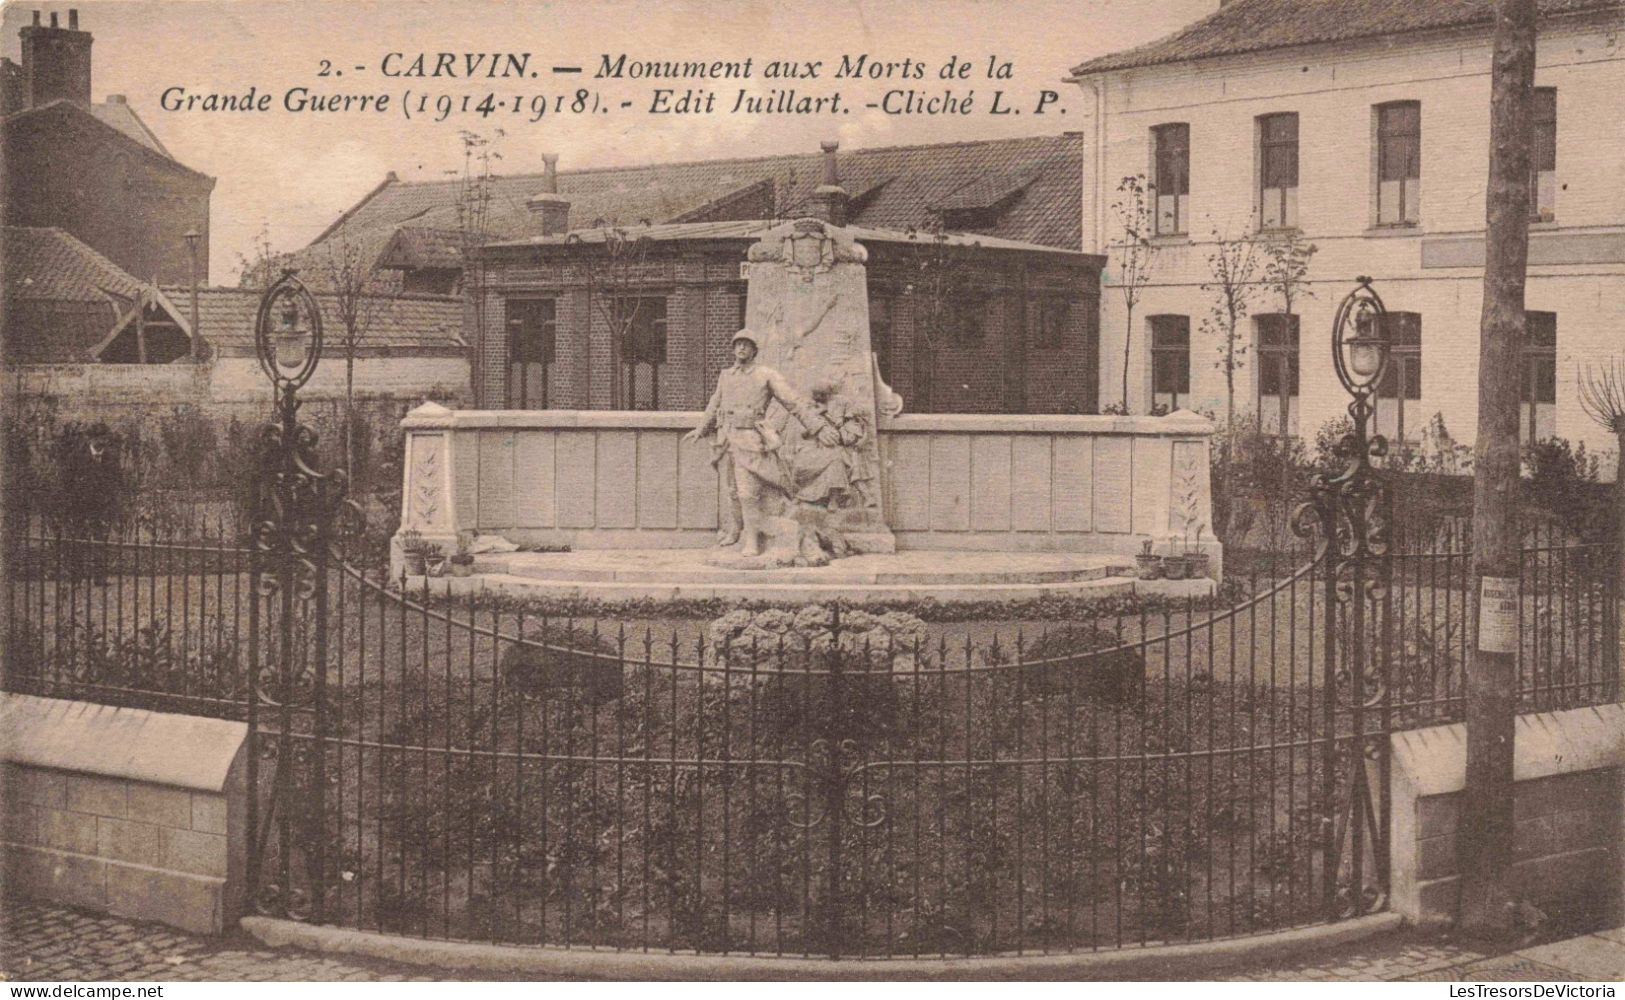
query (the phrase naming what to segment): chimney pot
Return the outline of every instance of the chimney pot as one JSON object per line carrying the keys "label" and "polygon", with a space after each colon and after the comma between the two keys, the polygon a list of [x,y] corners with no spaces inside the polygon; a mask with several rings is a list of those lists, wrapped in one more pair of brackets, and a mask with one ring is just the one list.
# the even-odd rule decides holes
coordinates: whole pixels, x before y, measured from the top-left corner
{"label": "chimney pot", "polygon": [[69,9],[68,14],[68,26],[70,30],[78,30],[78,14],[77,9]]}
{"label": "chimney pot", "polygon": [[32,24],[35,26],[41,26],[41,13],[38,9],[32,12]]}
{"label": "chimney pot", "polygon": [[824,155],[824,173],[823,184],[832,186],[839,185],[837,152],[839,148],[839,141],[823,141],[819,144]]}
{"label": "chimney pot", "polygon": [[543,154],[544,172],[542,190],[527,200],[527,208],[538,219],[541,236],[563,236],[569,229],[570,201],[558,194],[556,168],[558,154]]}
{"label": "chimney pot", "polygon": [[815,190],[811,200],[813,214],[827,223],[838,226],[846,226],[850,196],[840,185],[837,155],[839,145],[838,141],[822,141],[820,146],[824,154],[824,175],[822,183]]}
{"label": "chimney pot", "polygon": [[58,13],[53,10],[50,14],[50,28],[56,28],[59,26]]}

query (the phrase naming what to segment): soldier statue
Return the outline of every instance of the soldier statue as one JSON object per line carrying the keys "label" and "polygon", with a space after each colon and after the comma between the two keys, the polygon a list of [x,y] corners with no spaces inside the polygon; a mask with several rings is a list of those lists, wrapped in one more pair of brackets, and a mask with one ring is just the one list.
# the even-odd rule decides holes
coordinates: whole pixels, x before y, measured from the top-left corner
{"label": "soldier statue", "polygon": [[736,365],[722,371],[701,423],[683,439],[692,442],[714,432],[714,464],[722,465],[724,481],[734,487],[718,546],[730,546],[743,539],[740,555],[760,556],[764,521],[794,488],[785,457],[779,453],[781,439],[778,431],[769,421],[768,409],[774,401],[794,416],[822,446],[835,448],[839,443],[837,431],[773,368],[755,363],[760,344],[754,333],[742,328],[734,337],[731,344]]}

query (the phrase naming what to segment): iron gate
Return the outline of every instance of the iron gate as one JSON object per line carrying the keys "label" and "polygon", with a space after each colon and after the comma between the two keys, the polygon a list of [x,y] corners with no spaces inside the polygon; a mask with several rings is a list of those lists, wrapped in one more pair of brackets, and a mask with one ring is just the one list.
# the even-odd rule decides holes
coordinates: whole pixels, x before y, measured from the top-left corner
{"label": "iron gate", "polygon": [[[1342,462],[1291,520],[1307,547],[1254,569],[1234,599],[1091,608],[1070,621],[956,629],[893,612],[844,607],[729,612],[709,624],[544,617],[444,594],[439,580],[379,580],[343,559],[356,517],[339,476],[316,469],[314,435],[298,421],[298,391],[320,358],[320,315],[295,280],[283,278],[261,309],[260,357],[277,390],[277,421],[265,431],[259,505],[246,554],[227,544],[28,529],[7,548],[6,686],[35,693],[245,718],[249,727],[249,896],[260,913],[414,935],[589,947],[870,957],[1082,950],[1226,936],[1338,919],[1382,907],[1387,886],[1387,738],[1392,731],[1461,718],[1471,591],[1464,538],[1390,534],[1383,484],[1369,462],[1384,446],[1364,433],[1370,398],[1356,395]],[[1538,543],[1524,553],[1519,681],[1523,711],[1594,703],[1618,697],[1617,547]]]}

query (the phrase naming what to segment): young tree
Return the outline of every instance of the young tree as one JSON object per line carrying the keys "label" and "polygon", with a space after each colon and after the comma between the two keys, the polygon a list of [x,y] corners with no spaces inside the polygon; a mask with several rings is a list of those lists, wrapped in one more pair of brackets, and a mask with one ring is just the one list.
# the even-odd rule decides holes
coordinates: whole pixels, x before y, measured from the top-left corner
{"label": "young tree", "polygon": [[1235,381],[1237,372],[1242,368],[1250,344],[1245,334],[1245,327],[1256,288],[1253,280],[1259,264],[1255,241],[1248,235],[1233,240],[1214,230],[1212,234],[1213,248],[1206,257],[1209,279],[1200,288],[1214,297],[1209,311],[1198,324],[1205,341],[1216,343],[1219,357],[1215,365],[1225,376],[1227,390],[1225,416],[1226,433],[1233,438],[1235,427]]}
{"label": "young tree", "polygon": [[651,391],[649,408],[659,409],[659,366],[666,346],[640,334],[652,330],[651,298],[642,294],[652,282],[647,262],[652,242],[646,233],[651,223],[643,219],[637,227],[625,227],[600,219],[595,221],[595,232],[587,236],[572,234],[570,239],[588,245],[578,259],[585,272],[590,317],[596,315],[608,329],[615,373],[610,402],[615,408],[637,409],[637,373],[640,363],[650,366]]}
{"label": "young tree", "polygon": [[[506,134],[499,127],[490,138],[469,130],[459,131],[463,152],[463,162],[460,171],[449,171],[459,179],[456,206],[458,235],[463,257],[463,289],[472,305],[472,320],[474,340],[481,357],[486,357],[485,346],[488,334],[485,297],[486,277],[484,266],[472,252],[489,240],[490,211],[494,196],[493,164],[502,158],[495,146]],[[476,394],[482,389],[477,383]]]}
{"label": "young tree", "polygon": [[[1525,330],[1524,306],[1528,248],[1530,139],[1537,24],[1537,0],[1496,0],[1491,75],[1489,167],[1486,195],[1486,256],[1483,281],[1473,524],[1473,571],[1481,596],[1488,587],[1503,593],[1518,586],[1521,539],[1515,523],[1520,471],[1519,423],[1521,351]],[[1460,828],[1474,835],[1459,837],[1460,922],[1468,934],[1502,936],[1513,930],[1513,794],[1517,631],[1514,622],[1491,620],[1485,611],[1504,616],[1495,602],[1480,600],[1478,641],[1466,671],[1466,770]]]}
{"label": "young tree", "polygon": [[264,291],[280,276],[284,255],[278,254],[271,248],[268,225],[262,223],[253,240],[251,254],[237,253],[237,264],[239,275],[239,288]]}
{"label": "young tree", "polygon": [[1618,574],[1622,593],[1625,593],[1625,357],[1616,357],[1608,362],[1587,366],[1577,379],[1582,410],[1595,422],[1616,437],[1615,501],[1616,539],[1620,547]]}
{"label": "young tree", "polygon": [[338,323],[339,342],[345,362],[344,445],[344,465],[347,476],[354,477],[355,432],[354,387],[355,362],[359,345],[367,336],[375,320],[386,311],[398,288],[398,282],[376,268],[376,252],[369,252],[355,240],[348,224],[343,224],[324,244],[318,267],[321,279],[333,296],[333,310]]}
{"label": "young tree", "polygon": [[911,299],[914,335],[914,372],[910,387],[910,406],[919,412],[930,412],[933,407],[934,374],[937,351],[951,343],[952,327],[959,319],[956,307],[962,304],[960,297],[970,277],[966,269],[966,255],[952,244],[939,216],[934,216],[926,226],[907,231],[911,241],[908,261],[910,274],[904,290]]}
{"label": "young tree", "polygon": [[[1299,231],[1294,229],[1273,234],[1263,240],[1261,285],[1266,292],[1271,293],[1278,299],[1280,314],[1290,318],[1292,335],[1298,335],[1296,306],[1300,298],[1312,298],[1314,293],[1307,283],[1309,264],[1319,247],[1303,239]],[[1276,374],[1281,383],[1280,408],[1277,430],[1284,439],[1288,430],[1290,385],[1287,371],[1280,371]],[[1262,432],[1264,414],[1260,412],[1257,416]]]}
{"label": "young tree", "polygon": [[1214,364],[1225,376],[1226,396],[1223,437],[1219,444],[1217,462],[1221,473],[1218,487],[1223,520],[1216,518],[1226,539],[1241,528],[1236,518],[1243,515],[1243,506],[1236,501],[1237,467],[1247,450],[1238,445],[1236,430],[1236,377],[1250,346],[1244,330],[1255,290],[1253,282],[1257,264],[1256,247],[1250,235],[1232,240],[1215,230],[1212,234],[1213,248],[1206,257],[1209,280],[1200,287],[1213,296],[1208,314],[1200,320],[1199,331],[1204,342],[1215,344],[1218,357]]}
{"label": "young tree", "polygon": [[1155,206],[1154,186],[1147,183],[1144,175],[1125,176],[1118,185],[1118,196],[1111,207],[1118,223],[1120,238],[1114,244],[1118,260],[1117,284],[1125,307],[1125,319],[1121,406],[1125,415],[1129,409],[1129,369],[1132,356],[1133,320],[1134,311],[1151,276],[1158,247],[1152,241]]}

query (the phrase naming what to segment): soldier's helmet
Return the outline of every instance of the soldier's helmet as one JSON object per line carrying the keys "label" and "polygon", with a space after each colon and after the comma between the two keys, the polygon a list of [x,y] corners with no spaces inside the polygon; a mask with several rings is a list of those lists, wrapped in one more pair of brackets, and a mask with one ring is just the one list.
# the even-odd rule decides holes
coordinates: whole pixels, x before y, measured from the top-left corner
{"label": "soldier's helmet", "polygon": [[760,352],[760,343],[759,339],[755,333],[748,329],[741,329],[731,338],[730,346],[742,340],[747,342]]}

